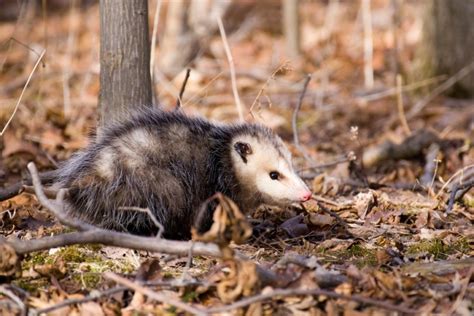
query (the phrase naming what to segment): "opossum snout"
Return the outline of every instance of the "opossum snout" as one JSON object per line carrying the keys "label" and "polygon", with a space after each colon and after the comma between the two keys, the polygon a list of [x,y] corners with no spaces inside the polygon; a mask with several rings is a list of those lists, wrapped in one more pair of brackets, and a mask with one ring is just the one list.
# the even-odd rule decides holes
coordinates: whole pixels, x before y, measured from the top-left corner
{"label": "opossum snout", "polygon": [[303,193],[300,198],[301,202],[305,202],[311,199],[312,193],[309,191],[307,191]]}

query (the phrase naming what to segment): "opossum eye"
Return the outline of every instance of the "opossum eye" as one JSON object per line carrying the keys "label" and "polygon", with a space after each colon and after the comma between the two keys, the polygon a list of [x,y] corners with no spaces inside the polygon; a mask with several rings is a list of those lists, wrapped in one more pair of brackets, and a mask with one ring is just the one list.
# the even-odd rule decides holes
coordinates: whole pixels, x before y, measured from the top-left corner
{"label": "opossum eye", "polygon": [[273,180],[279,180],[281,175],[280,174],[280,173],[276,171],[273,171],[269,173],[270,178]]}
{"label": "opossum eye", "polygon": [[236,142],[234,145],[234,147],[235,149],[242,159],[244,163],[247,163],[247,159],[246,157],[251,154],[252,154],[252,150],[251,146],[247,143],[240,142]]}

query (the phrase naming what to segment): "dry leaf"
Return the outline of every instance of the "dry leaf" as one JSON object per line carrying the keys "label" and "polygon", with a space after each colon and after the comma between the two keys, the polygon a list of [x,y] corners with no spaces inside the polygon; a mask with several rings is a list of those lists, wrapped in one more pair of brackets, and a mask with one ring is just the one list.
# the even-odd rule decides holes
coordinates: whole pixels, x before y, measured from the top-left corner
{"label": "dry leaf", "polygon": [[84,316],[94,315],[95,316],[101,316],[105,315],[100,305],[101,304],[99,304],[95,302],[92,301],[88,302],[82,303],[78,305],[79,315]]}
{"label": "dry leaf", "polygon": [[0,243],[0,276],[13,276],[17,272],[20,267],[20,262],[18,257],[15,251],[12,247],[5,243]]}
{"label": "dry leaf", "polygon": [[320,214],[310,213],[309,216],[309,221],[312,225],[319,226],[329,226],[333,225],[335,220],[334,217],[327,214]]}

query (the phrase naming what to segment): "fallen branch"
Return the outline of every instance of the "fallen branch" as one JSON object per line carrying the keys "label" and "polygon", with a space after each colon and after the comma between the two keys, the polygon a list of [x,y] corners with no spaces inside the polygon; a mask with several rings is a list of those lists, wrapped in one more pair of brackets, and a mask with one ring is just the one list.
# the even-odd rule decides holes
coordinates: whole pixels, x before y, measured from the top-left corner
{"label": "fallen branch", "polygon": [[158,301],[162,303],[169,304],[194,315],[207,315],[207,313],[203,310],[184,303],[183,301],[177,300],[172,297],[161,294],[153,291],[127,279],[119,276],[114,273],[110,272],[105,272],[104,277],[111,280],[123,285],[135,291],[147,296],[151,299]]}
{"label": "fallen branch", "polygon": [[206,311],[209,313],[222,313],[245,307],[254,303],[278,297],[299,296],[303,295],[324,296],[335,299],[347,300],[378,307],[391,311],[409,314],[418,314],[416,310],[386,302],[381,301],[357,295],[349,296],[330,291],[319,289],[278,289],[250,297],[248,297],[234,303],[221,307],[211,308]]}
{"label": "fallen branch", "polygon": [[[16,196],[24,192],[29,193],[34,193],[33,187],[31,187],[32,183],[32,178],[28,178],[13,184],[8,187],[0,189],[0,202],[7,200]],[[57,174],[56,170],[50,170],[52,171],[47,171],[39,173],[39,177],[42,184],[51,184],[56,180]],[[44,189],[45,194],[49,197],[56,197],[57,191],[49,189]]]}
{"label": "fallen branch", "polygon": [[129,288],[122,286],[113,288],[100,292],[95,292],[94,294],[80,298],[66,299],[56,304],[36,310],[37,315],[49,313],[55,310],[71,305],[84,303],[96,300],[102,297],[110,296],[123,291],[127,290]]}
{"label": "fallen branch", "polygon": [[[90,231],[75,232],[29,240],[22,240],[15,238],[7,238],[0,236],[0,243],[4,242],[13,247],[17,254],[23,254],[76,244],[100,244],[124,248],[154,252],[181,255],[187,255],[192,244],[192,241],[178,241],[162,239],[158,239],[155,237],[144,237],[97,228],[97,229]],[[193,255],[204,255],[214,257],[220,257],[221,253],[216,245],[209,243],[196,242],[193,247]]]}
{"label": "fallen branch", "polygon": [[[76,298],[66,299],[62,301],[52,305],[34,311],[38,314],[48,313],[66,306],[77,304],[85,303],[90,301],[94,301],[104,297],[110,296],[120,292],[128,290],[129,288],[125,286],[119,286],[102,291],[96,291],[92,294],[89,295],[82,298]],[[171,288],[177,288],[192,285],[202,285],[202,282],[189,282],[178,284],[177,282],[155,281],[145,282],[141,285],[146,287],[157,286]]]}
{"label": "fallen branch", "polygon": [[395,144],[389,141],[375,147],[370,148],[365,151],[362,158],[364,166],[369,167],[378,165],[388,160],[410,159],[421,155],[424,149],[429,147],[433,143],[440,141],[438,137],[433,133],[427,130],[419,130],[407,138],[400,144]]}

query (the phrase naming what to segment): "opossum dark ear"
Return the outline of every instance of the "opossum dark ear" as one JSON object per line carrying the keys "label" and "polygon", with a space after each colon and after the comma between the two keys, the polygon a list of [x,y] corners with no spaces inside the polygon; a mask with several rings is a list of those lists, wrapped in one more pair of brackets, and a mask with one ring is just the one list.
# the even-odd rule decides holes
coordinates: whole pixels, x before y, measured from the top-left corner
{"label": "opossum dark ear", "polygon": [[242,159],[244,163],[247,163],[247,156],[251,154],[252,154],[252,149],[250,145],[250,144],[242,142],[236,142],[234,145],[234,149],[235,149]]}

